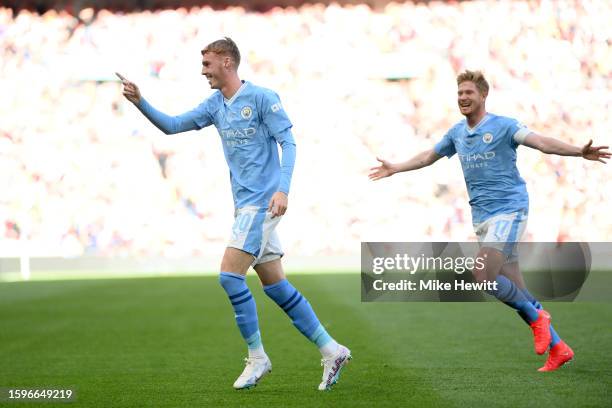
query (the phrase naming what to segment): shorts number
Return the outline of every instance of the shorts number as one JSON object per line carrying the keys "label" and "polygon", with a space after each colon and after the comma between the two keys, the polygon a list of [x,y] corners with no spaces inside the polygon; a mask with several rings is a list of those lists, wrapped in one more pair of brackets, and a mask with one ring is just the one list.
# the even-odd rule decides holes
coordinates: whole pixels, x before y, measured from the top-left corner
{"label": "shorts number", "polygon": [[253,214],[249,213],[242,213],[238,215],[236,222],[236,226],[238,230],[238,232],[242,233],[246,231],[246,230],[249,226],[253,217]]}

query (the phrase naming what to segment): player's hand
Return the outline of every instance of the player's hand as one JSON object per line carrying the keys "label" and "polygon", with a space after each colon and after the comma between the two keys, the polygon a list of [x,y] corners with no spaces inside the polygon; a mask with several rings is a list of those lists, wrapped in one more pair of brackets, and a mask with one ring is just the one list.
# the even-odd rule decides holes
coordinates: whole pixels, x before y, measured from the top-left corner
{"label": "player's hand", "polygon": [[611,156],[611,152],[607,150],[610,147],[606,146],[592,146],[592,139],[587,144],[583,146],[581,153],[583,158],[588,160],[597,161],[604,163],[606,163],[605,159],[609,159]]}
{"label": "player's hand", "polygon": [[376,159],[382,164],[377,167],[373,167],[369,170],[373,171],[369,174],[368,178],[374,181],[387,177],[388,177],[396,173],[394,165],[388,161],[381,159],[377,157]]}
{"label": "player's hand", "polygon": [[123,90],[123,95],[131,102],[135,104],[140,104],[141,95],[139,89],[136,84],[128,80],[120,74],[116,72],[116,76],[120,79],[124,87]]}
{"label": "player's hand", "polygon": [[288,199],[287,195],[283,192],[275,192],[270,201],[268,209],[272,214],[272,218],[275,218],[276,216],[280,216],[284,215],[287,209],[288,203]]}

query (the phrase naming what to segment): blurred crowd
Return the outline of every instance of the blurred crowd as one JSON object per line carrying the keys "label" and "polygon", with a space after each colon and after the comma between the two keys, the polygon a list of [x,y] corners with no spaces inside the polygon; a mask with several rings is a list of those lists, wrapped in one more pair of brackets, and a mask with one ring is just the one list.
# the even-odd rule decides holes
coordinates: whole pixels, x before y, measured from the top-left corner
{"label": "blurred crowd", "polygon": [[[287,215],[278,228],[287,253],[305,256],[358,254],[360,241],[389,241],[474,240],[467,197],[458,159],[442,160],[430,168],[371,183],[366,177],[377,156],[398,162],[433,146],[460,117],[456,105],[456,75],[463,69],[482,69],[492,86],[486,107],[494,113],[515,117],[535,131],[572,143],[610,144],[612,129],[612,3],[596,0],[391,3],[379,11],[364,6],[311,5],[253,13],[236,7],[217,12],[207,7],[124,14],[86,9],[75,16],[53,10],[42,14],[0,8],[0,222],[0,256],[14,255],[25,241],[32,255],[166,256],[170,257],[219,255],[230,235],[233,213],[228,172],[215,128],[173,136],[162,135],[124,98],[112,72],[118,71],[139,85],[144,96],[156,107],[173,115],[192,109],[212,92],[200,74],[200,50],[211,41],[227,35],[235,39],[243,55],[241,78],[277,90],[294,125],[298,154]],[[527,241],[612,241],[610,165],[544,154],[519,146],[519,170],[528,183],[531,203]]]}

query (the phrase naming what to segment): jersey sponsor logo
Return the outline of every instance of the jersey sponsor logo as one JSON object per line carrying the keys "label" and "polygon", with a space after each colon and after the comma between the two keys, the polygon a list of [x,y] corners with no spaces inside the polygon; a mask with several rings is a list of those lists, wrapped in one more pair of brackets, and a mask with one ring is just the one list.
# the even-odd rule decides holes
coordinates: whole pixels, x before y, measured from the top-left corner
{"label": "jersey sponsor logo", "polygon": [[234,147],[247,144],[252,141],[252,137],[256,132],[256,128],[252,127],[241,129],[224,129],[219,131],[226,146],[229,147]]}
{"label": "jersey sponsor logo", "polygon": [[460,154],[458,155],[464,169],[464,170],[488,167],[488,161],[489,161],[495,158],[495,151],[489,151],[489,152],[469,154]]}
{"label": "jersey sponsor logo", "polygon": [[462,162],[472,162],[481,161],[492,160],[495,156],[495,152],[493,151],[489,151],[489,152],[469,154],[459,154],[459,157]]}
{"label": "jersey sponsor logo", "polygon": [[246,106],[241,109],[241,115],[243,119],[247,119],[251,118],[253,112],[251,107],[247,106]]}
{"label": "jersey sponsor logo", "polygon": [[282,106],[280,102],[274,103],[271,107],[272,112],[274,113],[282,109]]}
{"label": "jersey sponsor logo", "polygon": [[241,138],[249,137],[255,134],[256,132],[256,128],[252,127],[248,127],[250,128],[238,129],[228,129],[220,130],[221,135],[224,139]]}
{"label": "jersey sponsor logo", "polygon": [[492,142],[493,138],[493,135],[490,133],[485,133],[482,138],[483,142],[488,144]]}

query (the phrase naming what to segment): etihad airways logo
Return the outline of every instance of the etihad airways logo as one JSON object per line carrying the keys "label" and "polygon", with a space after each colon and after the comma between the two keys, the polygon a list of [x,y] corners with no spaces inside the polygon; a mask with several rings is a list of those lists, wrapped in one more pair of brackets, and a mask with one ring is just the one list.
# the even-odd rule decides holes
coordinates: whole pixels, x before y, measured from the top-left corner
{"label": "etihad airways logo", "polygon": [[473,162],[491,160],[495,157],[495,153],[494,151],[490,151],[480,154],[481,153],[469,154],[460,154],[458,155],[461,162]]}
{"label": "etihad airways logo", "polygon": [[220,130],[220,132],[221,136],[225,139],[240,138],[249,137],[255,134],[256,132],[256,128],[252,127],[248,127],[250,128],[238,129],[228,129]]}
{"label": "etihad airways logo", "polygon": [[469,154],[459,154],[459,158],[463,166],[464,170],[480,168],[488,167],[491,160],[495,158],[495,151],[489,151],[489,152]]}

